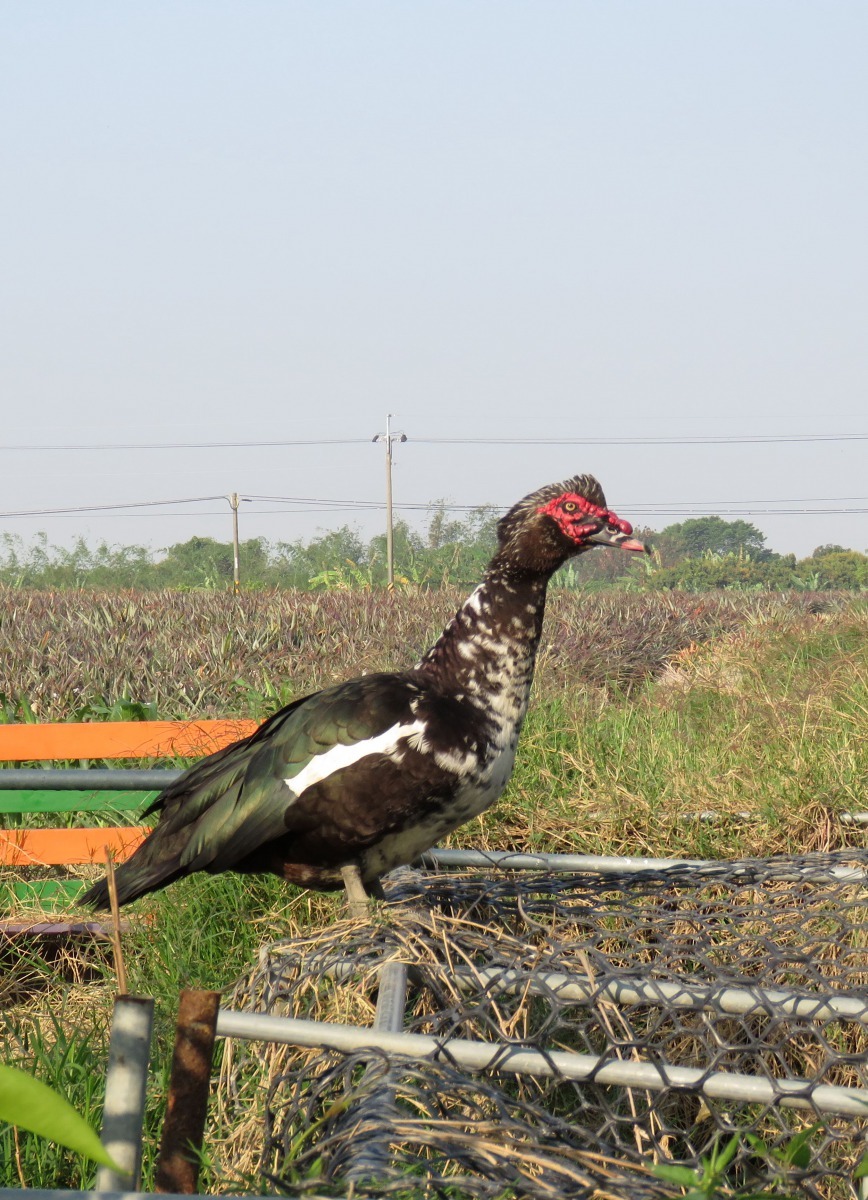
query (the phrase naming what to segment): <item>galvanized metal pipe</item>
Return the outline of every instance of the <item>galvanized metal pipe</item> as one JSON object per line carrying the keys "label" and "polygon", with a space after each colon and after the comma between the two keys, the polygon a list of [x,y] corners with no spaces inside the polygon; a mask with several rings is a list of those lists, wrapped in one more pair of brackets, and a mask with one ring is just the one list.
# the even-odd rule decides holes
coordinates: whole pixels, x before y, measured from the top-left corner
{"label": "galvanized metal pipe", "polygon": [[387,1032],[399,1032],[403,1030],[406,1004],[407,980],[407,965],[396,960],[388,960],[380,969],[378,984],[378,996],[373,1029]]}
{"label": "galvanized metal pipe", "polygon": [[[23,788],[39,788],[43,790],[96,789],[109,788],[115,790],[160,790],[179,778],[184,771],[171,768],[0,768],[0,790],[15,790]],[[744,811],[725,813],[709,810],[685,814],[686,819],[708,822],[724,819],[748,820],[762,815]],[[868,811],[833,813],[843,825],[868,825]],[[445,855],[465,852],[457,851],[433,850],[429,854]],[[695,860],[676,860],[690,862]]]}
{"label": "galvanized metal pipe", "polygon": [[868,1111],[868,1090],[816,1083],[803,1079],[772,1080],[740,1074],[626,1060],[608,1060],[602,1057],[563,1051],[542,1052],[502,1043],[488,1043],[467,1039],[441,1039],[425,1035],[386,1032],[337,1024],[221,1009],[218,1018],[217,1035],[301,1046],[332,1048],[343,1051],[377,1049],[415,1059],[443,1059],[473,1070],[490,1070],[544,1077],[555,1077],[655,1091],[671,1088],[697,1092],[707,1097],[752,1104],[775,1105],[864,1117]]}
{"label": "galvanized metal pipe", "polygon": [[161,790],[179,778],[184,773],[177,769],[69,768],[12,768],[0,770],[0,790],[96,790],[109,789],[121,791]]}
{"label": "galvanized metal pipe", "polygon": [[707,867],[713,865],[709,860],[693,859],[670,859],[640,856],[627,856],[531,853],[506,851],[488,851],[434,848],[422,855],[420,861],[423,867],[491,868],[498,867],[510,870],[546,870],[565,873],[590,871],[608,873],[660,870],[676,867]]}
{"label": "galvanized metal pipe", "polygon": [[687,984],[632,976],[624,980],[608,980],[604,983],[591,983],[586,977],[550,972],[528,973],[513,969],[483,968],[475,970],[459,966],[450,972],[450,977],[465,991],[479,986],[488,989],[492,994],[530,991],[535,994],[556,993],[557,999],[582,1003],[597,996],[625,1005],[671,1006],[680,1008],[703,1009],[732,1014],[783,1012],[788,1016],[805,1020],[848,1020],[868,1025],[868,1000],[826,993],[813,994],[786,989]]}
{"label": "galvanized metal pipe", "polygon": [[101,1139],[109,1153],[123,1171],[117,1172],[107,1166],[99,1166],[95,1183],[98,1191],[121,1191],[139,1184],[146,1088],[154,1014],[154,999],[122,995],[115,1000],[110,1036]]}
{"label": "galvanized metal pipe", "polygon": [[[777,1011],[800,1020],[848,1020],[868,1025],[868,1000],[826,992],[814,993],[787,989],[673,982],[632,975],[625,979],[591,983],[585,975],[491,967],[474,969],[457,964],[449,972],[449,978],[463,990],[485,989],[492,995],[530,992],[538,996],[553,992],[559,1000],[583,1004],[597,996],[624,1005],[669,1006],[690,1009],[701,1009],[736,1015]],[[342,981],[358,972],[358,964],[349,961],[335,965],[326,972],[333,980]]]}
{"label": "galvanized metal pipe", "polygon": [[[47,790],[85,790],[89,788],[120,790],[161,790],[178,779],[183,773],[182,769],[166,768],[0,768],[0,790],[36,789]],[[747,812],[727,813],[705,811],[686,815],[688,819],[710,822],[721,819],[750,819],[758,815]],[[423,857],[436,856],[445,866],[448,860],[445,856],[464,854],[509,854],[511,858],[518,857],[510,852],[493,852],[438,850],[434,849]],[[868,825],[868,812],[840,812],[836,817],[844,825]],[[647,859],[649,863],[661,862],[665,863],[692,864],[701,860],[679,860]],[[560,855],[554,857],[586,859],[596,857]],[[532,859],[553,857],[546,855],[525,855]],[[535,869],[516,866],[513,869]],[[479,865],[474,862],[461,865]],[[456,860],[450,865],[460,865]]]}
{"label": "galvanized metal pipe", "polygon": [[[389,1163],[390,1130],[395,1118],[395,1095],[398,1082],[394,1072],[388,1071],[352,1108],[352,1122],[358,1128],[354,1140],[352,1163],[346,1173],[347,1182],[375,1181],[381,1178]],[[403,1031],[406,1005],[407,969],[406,964],[390,959],[382,965],[379,974],[379,989],[373,1029],[378,1032],[399,1033]]]}
{"label": "galvanized metal pipe", "polygon": [[[572,873],[625,874],[686,868],[711,870],[725,867],[730,874],[740,866],[739,862],[729,860],[673,859],[638,856],[627,856],[529,853],[505,851],[488,851],[449,849],[432,849],[420,857],[422,867],[485,868],[498,867],[509,870],[544,870],[554,873]],[[832,878],[846,882],[863,882],[868,880],[868,873],[864,869],[841,867],[819,868],[794,866],[789,874],[782,872],[774,877],[779,881],[798,880],[811,877],[827,879]],[[752,869],[752,864],[745,864],[745,869]]]}

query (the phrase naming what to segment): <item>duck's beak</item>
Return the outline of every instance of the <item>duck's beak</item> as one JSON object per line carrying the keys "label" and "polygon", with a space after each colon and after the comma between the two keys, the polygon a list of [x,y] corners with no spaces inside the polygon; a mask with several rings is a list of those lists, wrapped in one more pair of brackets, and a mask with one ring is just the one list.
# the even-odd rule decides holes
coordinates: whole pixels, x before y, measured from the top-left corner
{"label": "duck's beak", "polygon": [[645,544],[627,534],[611,528],[607,527],[586,538],[590,543],[607,546],[637,553],[649,553],[649,547]]}

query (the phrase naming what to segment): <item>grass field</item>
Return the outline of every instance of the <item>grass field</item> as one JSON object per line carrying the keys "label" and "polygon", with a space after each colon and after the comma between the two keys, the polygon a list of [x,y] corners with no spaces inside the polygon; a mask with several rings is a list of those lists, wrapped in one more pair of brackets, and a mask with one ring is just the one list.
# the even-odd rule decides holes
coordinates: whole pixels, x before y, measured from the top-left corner
{"label": "grass field", "polygon": [[[868,750],[868,607],[859,599],[826,596],[826,610],[815,614],[809,597],[552,594],[533,701],[512,782],[497,808],[455,834],[453,844],[495,848],[715,857],[774,854],[865,843],[863,830],[843,830],[834,814],[868,808],[864,792]],[[106,716],[122,697],[161,716],[263,715],[291,697],[354,674],[410,664],[436,634],[458,599],[457,593],[201,594],[75,596],[12,592],[2,595],[2,709],[7,719],[55,720]],[[230,877],[189,879],[134,906],[127,952],[131,991],[156,996],[158,1012],[144,1185],[151,1187],[155,1142],[164,1099],[174,1011],[181,986],[227,989],[248,969],[262,943],[302,927],[326,925],[341,915],[341,899],[289,890],[272,880],[244,881]],[[113,978],[103,955],[60,957],[51,962],[5,947],[0,1017],[6,1056],[59,1087],[98,1125]],[[0,1187],[75,1187],[92,1183],[92,1171],[73,1156],[5,1126],[0,1132]],[[721,815],[714,824],[701,818],[710,809]]]}

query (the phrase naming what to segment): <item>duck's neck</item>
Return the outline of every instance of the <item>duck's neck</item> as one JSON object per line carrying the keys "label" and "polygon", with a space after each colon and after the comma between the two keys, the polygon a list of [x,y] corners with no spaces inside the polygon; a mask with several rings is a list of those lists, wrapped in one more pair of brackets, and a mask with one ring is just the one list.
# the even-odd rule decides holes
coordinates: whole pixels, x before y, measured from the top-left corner
{"label": "duck's neck", "polygon": [[482,582],[463,604],[435,644],[418,663],[416,669],[450,692],[462,696],[506,721],[520,724],[526,710],[543,620],[549,574],[514,572],[494,560]]}

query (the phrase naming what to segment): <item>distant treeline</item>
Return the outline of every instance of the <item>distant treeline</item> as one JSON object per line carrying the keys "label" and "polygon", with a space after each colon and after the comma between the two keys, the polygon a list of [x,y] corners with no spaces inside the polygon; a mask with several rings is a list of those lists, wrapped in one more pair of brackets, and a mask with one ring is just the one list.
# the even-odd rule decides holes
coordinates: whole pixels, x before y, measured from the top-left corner
{"label": "distant treeline", "polygon": [[[868,589],[868,555],[837,545],[820,546],[806,559],[777,554],[766,547],[764,534],[749,522],[708,516],[673,524],[660,531],[641,529],[636,534],[652,545],[653,554],[644,559],[599,549],[571,561],[555,578],[555,586],[634,589],[655,588],[703,591],[719,588],[769,590]],[[233,584],[232,544],[201,536],[155,551],[143,546],[89,545],[80,538],[71,549],[50,545],[43,534],[27,545],[18,536],[0,534],[0,583],[23,588],[224,589]],[[251,588],[335,589],[384,586],[386,579],[385,535],[364,541],[356,529],[346,526],[306,541],[274,542],[260,537],[240,543],[241,586]],[[459,521],[438,509],[421,532],[400,521],[393,531],[396,581],[427,587],[477,583],[495,545],[496,513],[480,508]]]}

